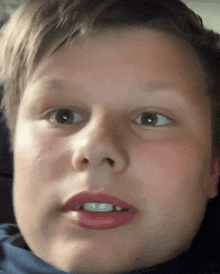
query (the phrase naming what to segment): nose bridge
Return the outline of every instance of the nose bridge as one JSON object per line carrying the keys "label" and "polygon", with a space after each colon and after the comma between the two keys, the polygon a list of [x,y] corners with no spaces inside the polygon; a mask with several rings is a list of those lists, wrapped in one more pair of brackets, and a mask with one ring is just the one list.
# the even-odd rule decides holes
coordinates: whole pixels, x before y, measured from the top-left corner
{"label": "nose bridge", "polygon": [[88,131],[87,133],[89,137],[89,139],[92,137],[98,141],[98,139],[112,139],[116,138],[119,134],[119,129],[118,131],[119,126],[119,122],[117,118],[112,115],[104,113],[100,113],[95,117],[94,115],[94,120],[92,117],[90,125],[89,123],[88,126]]}
{"label": "nose bridge", "polygon": [[106,138],[104,137],[110,138],[114,135],[117,135],[118,131],[119,121],[117,117],[113,111],[112,111],[109,106],[108,108],[101,105],[102,106],[97,106],[93,108],[92,113],[90,120],[83,130],[84,131],[83,135],[88,139],[91,141],[91,137],[93,137],[93,139]]}
{"label": "nose bridge", "polygon": [[74,149],[73,164],[76,169],[80,170],[86,168],[85,165],[91,168],[96,168],[106,166],[113,168],[114,170],[121,171],[126,167],[127,157],[125,149],[123,145],[123,136],[120,129],[120,124],[117,118],[103,112],[98,114],[91,117],[90,122],[77,134],[75,142]]}
{"label": "nose bridge", "polygon": [[117,138],[119,134],[116,128],[113,129],[112,122],[111,124],[106,121],[95,122],[93,121],[86,127],[84,133],[82,134],[84,141],[85,142],[81,142],[82,146],[81,147],[85,154],[88,155],[88,153],[98,154],[100,151],[100,153],[106,151],[107,154],[107,146],[109,150],[110,149],[109,145],[115,147],[119,146],[118,138]]}

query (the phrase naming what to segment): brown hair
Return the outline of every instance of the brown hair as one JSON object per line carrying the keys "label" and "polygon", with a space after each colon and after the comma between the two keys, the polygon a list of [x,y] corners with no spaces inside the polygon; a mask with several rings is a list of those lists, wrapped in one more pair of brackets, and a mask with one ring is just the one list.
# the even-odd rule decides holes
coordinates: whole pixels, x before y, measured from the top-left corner
{"label": "brown hair", "polygon": [[117,29],[135,26],[141,26],[158,29],[158,30],[172,34],[187,41],[197,54],[199,58],[204,72],[206,85],[206,93],[210,101],[212,118],[212,157],[218,157],[220,150],[220,144],[219,140],[220,136],[220,62],[220,35],[203,27],[202,19],[191,10],[180,0],[61,0],[28,0],[26,5],[24,5],[14,13],[4,29],[1,40],[2,62],[2,73],[4,77],[4,91],[1,105],[1,109],[4,115],[3,117],[9,130],[10,138],[10,151],[13,152],[14,135],[16,127],[17,115],[22,94],[25,89],[28,80],[36,67],[43,58],[51,55],[61,47],[67,41],[73,42],[75,38],[87,34],[92,30],[97,30],[99,31],[114,28],[117,32]]}

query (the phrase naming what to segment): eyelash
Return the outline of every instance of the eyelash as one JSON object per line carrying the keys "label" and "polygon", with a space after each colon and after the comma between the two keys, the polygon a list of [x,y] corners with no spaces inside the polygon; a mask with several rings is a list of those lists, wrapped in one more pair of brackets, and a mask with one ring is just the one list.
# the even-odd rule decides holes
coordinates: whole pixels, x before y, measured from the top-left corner
{"label": "eyelash", "polygon": [[[147,119],[148,121],[149,117],[151,121],[154,120],[155,116],[159,116],[164,118],[161,118],[164,119],[168,121],[168,125],[169,123],[170,125],[171,119],[161,114],[154,112],[150,112],[144,111],[146,112],[143,112],[139,115],[138,116],[134,121],[139,120],[141,119],[137,119],[145,114],[147,114],[148,118]],[[72,118],[78,117],[82,116],[71,109],[67,109],[63,108],[64,109],[58,109],[54,111],[51,112],[49,116],[51,117],[54,114],[58,113],[60,111],[64,111],[64,115],[67,110],[67,112],[72,112],[73,114]],[[80,120],[81,121],[77,121],[74,123],[78,123],[82,121],[82,117]],[[51,121],[52,122],[57,119],[55,118]],[[157,119],[157,122],[160,121],[161,119]],[[136,123],[140,124],[141,123],[135,122]],[[150,125],[148,126],[152,127],[152,125]],[[63,115],[62,115],[63,118],[65,116]],[[143,125],[143,126],[147,126],[148,125]],[[65,119],[68,120],[68,119],[69,118]],[[154,127],[156,126],[154,125],[153,125]],[[161,125],[158,126],[161,127]],[[51,118],[49,119],[51,120]],[[71,122],[70,124],[72,124]],[[164,126],[163,124],[162,126]],[[158,127],[157,125],[156,127]],[[149,116],[150,114],[150,117]]]}

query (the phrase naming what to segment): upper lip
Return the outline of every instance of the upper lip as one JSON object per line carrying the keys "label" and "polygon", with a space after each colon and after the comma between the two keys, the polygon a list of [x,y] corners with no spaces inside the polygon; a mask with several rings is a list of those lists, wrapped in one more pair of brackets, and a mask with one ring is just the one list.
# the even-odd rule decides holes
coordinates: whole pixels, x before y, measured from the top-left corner
{"label": "upper lip", "polygon": [[119,207],[128,209],[133,211],[137,211],[138,210],[131,205],[123,201],[116,197],[114,197],[104,193],[94,193],[84,192],[75,195],[69,199],[67,201],[64,205],[64,209],[67,211],[76,210],[77,206],[82,205],[85,203],[105,203],[114,205]]}

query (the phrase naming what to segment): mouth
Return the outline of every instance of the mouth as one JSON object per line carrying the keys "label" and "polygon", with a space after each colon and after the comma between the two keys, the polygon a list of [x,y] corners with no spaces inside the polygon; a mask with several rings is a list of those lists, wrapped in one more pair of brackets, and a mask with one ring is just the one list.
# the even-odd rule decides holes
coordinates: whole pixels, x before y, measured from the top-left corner
{"label": "mouth", "polygon": [[[114,210],[118,211],[122,210],[122,209],[127,211],[132,210],[136,210],[134,207],[123,201],[118,198],[109,195],[104,193],[100,193],[96,194],[87,192],[83,192],[76,195],[67,200],[67,201],[64,206],[64,209],[68,211],[71,210],[73,211],[85,209],[84,210],[90,209],[88,204],[94,204],[110,205],[113,207],[110,211]],[[96,209],[98,209],[98,206],[96,205]],[[91,211],[95,211],[93,210],[91,208]]]}
{"label": "mouth", "polygon": [[126,224],[132,220],[137,212],[138,212],[136,208],[125,202],[116,197],[110,196],[104,193],[95,194],[93,193],[84,192],[76,195],[67,200],[64,206],[64,210],[69,216],[69,217],[73,223],[79,226],[87,229],[98,230],[102,230],[116,228]]}

